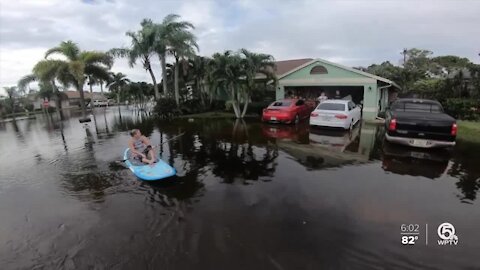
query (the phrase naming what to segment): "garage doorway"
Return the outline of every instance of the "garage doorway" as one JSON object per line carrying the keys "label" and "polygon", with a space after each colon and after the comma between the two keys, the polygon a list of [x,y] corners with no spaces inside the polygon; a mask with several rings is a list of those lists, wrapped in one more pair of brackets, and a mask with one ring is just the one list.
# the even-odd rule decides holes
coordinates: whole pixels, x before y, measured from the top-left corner
{"label": "garage doorway", "polygon": [[301,86],[295,87],[285,86],[285,97],[288,98],[296,97],[305,99],[306,100],[316,100],[320,96],[321,92],[325,93],[329,99],[334,99],[336,96],[336,92],[339,91],[339,98],[351,99],[355,104],[361,104],[364,98],[364,86]]}

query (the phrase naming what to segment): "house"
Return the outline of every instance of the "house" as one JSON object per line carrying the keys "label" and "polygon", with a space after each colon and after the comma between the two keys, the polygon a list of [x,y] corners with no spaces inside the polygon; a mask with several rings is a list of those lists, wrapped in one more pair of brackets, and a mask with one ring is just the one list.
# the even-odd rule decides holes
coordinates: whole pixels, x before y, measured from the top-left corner
{"label": "house", "polygon": [[[80,105],[80,93],[77,91],[70,90],[68,91],[63,91],[63,97],[61,101],[61,108],[77,107],[81,106]],[[39,109],[43,108],[43,107],[46,102],[43,98],[39,97],[36,92],[29,94],[28,98],[32,103],[34,105],[34,109]],[[87,105],[90,100],[96,100],[107,101],[107,99],[102,93],[96,92],[91,93],[88,91],[84,91],[84,97]],[[49,107],[56,107],[56,103],[53,97],[50,101],[47,101]]]}
{"label": "house", "polygon": [[322,59],[296,59],[276,62],[276,68],[275,72],[277,77],[275,92],[276,99],[282,99],[287,97],[296,96],[306,99],[316,99],[322,91],[330,98],[335,98],[335,96],[342,98],[350,98],[357,104],[363,104],[363,118],[367,120],[374,120],[380,112],[384,112],[389,102],[400,88],[397,84],[387,79],[345,66],[327,61]]}
{"label": "house", "polygon": [[[66,96],[67,95],[69,102],[70,106],[80,106],[80,93],[77,91],[68,90],[70,91],[65,91]],[[84,91],[84,98],[87,104],[92,100],[96,100],[107,101],[107,99],[103,94],[99,92],[95,92],[91,93],[88,91]]]}

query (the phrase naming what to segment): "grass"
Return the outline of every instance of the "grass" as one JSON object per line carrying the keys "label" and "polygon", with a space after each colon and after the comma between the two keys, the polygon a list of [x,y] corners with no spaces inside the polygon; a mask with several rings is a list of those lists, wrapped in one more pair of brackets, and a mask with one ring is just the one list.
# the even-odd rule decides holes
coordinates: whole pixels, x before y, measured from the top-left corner
{"label": "grass", "polygon": [[480,143],[480,122],[476,121],[463,121],[463,120],[457,122],[458,126],[458,133],[457,138],[464,141],[476,142]]}
{"label": "grass", "polygon": [[[194,114],[182,115],[177,118],[189,118],[206,119],[225,118],[235,118],[235,114],[234,113],[219,111],[215,112],[209,112]],[[257,118],[260,116],[256,115],[245,115],[245,118]]]}

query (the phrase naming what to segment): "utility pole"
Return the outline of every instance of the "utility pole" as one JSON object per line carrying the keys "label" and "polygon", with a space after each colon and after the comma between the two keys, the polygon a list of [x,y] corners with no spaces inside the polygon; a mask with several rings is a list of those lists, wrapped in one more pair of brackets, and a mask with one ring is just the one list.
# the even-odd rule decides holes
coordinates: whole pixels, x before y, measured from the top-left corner
{"label": "utility pole", "polygon": [[403,66],[405,67],[407,55],[407,50],[408,52],[407,48],[404,48],[401,54],[403,54]]}

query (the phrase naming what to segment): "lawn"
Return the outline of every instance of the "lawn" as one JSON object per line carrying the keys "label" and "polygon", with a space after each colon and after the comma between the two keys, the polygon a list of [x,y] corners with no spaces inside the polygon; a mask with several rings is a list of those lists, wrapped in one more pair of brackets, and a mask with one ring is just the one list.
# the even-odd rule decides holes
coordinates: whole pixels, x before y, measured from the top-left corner
{"label": "lawn", "polygon": [[[206,113],[190,114],[179,116],[179,118],[202,118],[206,119],[217,118],[235,118],[235,114],[234,113],[224,112],[204,112]],[[259,116],[255,115],[245,115],[245,118],[259,118]]]}
{"label": "lawn", "polygon": [[457,122],[458,126],[458,133],[457,138],[461,140],[467,141],[476,142],[480,143],[480,122],[476,121],[459,121]]}

